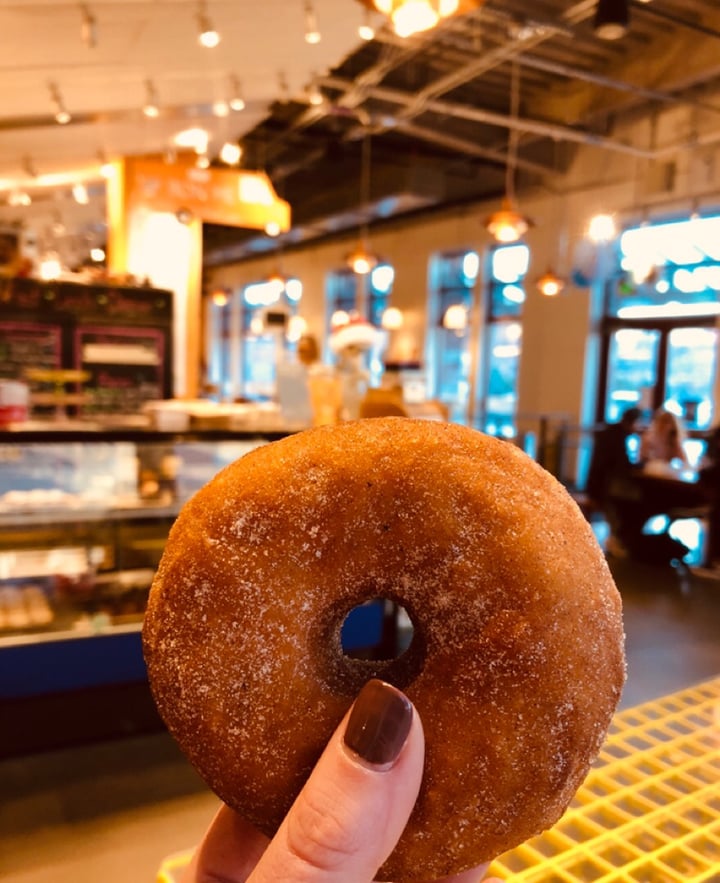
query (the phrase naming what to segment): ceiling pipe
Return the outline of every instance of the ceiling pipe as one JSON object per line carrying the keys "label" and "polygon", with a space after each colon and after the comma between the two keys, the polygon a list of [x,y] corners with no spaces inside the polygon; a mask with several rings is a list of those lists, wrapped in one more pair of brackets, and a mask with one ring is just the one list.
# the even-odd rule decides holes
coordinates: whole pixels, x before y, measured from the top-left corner
{"label": "ceiling pipe", "polygon": [[669,92],[650,89],[632,84],[586,70],[561,63],[526,55],[518,55],[517,61],[521,66],[528,67],[550,73],[554,73],[572,80],[581,80],[602,87],[617,91],[628,93],[640,98],[661,103],[683,104],[716,113],[720,113],[720,107],[706,102],[680,97]]}
{"label": "ceiling pipe", "polygon": [[[446,115],[503,128],[514,129],[529,133],[585,145],[590,145],[640,158],[651,158],[656,155],[655,151],[607,138],[593,133],[583,132],[558,124],[547,123],[526,118],[514,118],[509,115],[436,99],[429,99],[424,102],[422,110],[442,115]],[[373,87],[367,93],[379,100],[415,108],[416,104],[415,95],[400,90],[383,87]],[[348,81],[331,76],[322,78],[322,84],[330,88],[342,89]],[[405,116],[402,112],[400,117],[404,122]],[[352,137],[350,132],[347,137]]]}
{"label": "ceiling pipe", "polygon": [[[429,129],[407,121],[400,121],[396,128],[410,136],[476,157],[493,161],[504,166],[507,160],[506,151],[482,147],[470,141]],[[516,167],[530,173],[538,175],[546,175],[554,171],[551,167],[517,157]]]}

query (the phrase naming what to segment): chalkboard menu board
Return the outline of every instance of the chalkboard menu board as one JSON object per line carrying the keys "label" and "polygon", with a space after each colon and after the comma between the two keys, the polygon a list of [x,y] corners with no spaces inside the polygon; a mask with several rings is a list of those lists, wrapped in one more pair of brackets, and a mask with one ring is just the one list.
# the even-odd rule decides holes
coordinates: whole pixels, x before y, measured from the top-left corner
{"label": "chalkboard menu board", "polygon": [[28,368],[84,369],[91,377],[79,392],[83,393],[82,413],[136,413],[145,401],[172,397],[172,292],[149,288],[137,288],[22,279],[0,279],[0,378],[23,379]]}
{"label": "chalkboard menu board", "polygon": [[0,377],[7,379],[20,379],[27,367],[56,369],[61,367],[61,342],[62,331],[59,326],[7,321],[0,321]]}
{"label": "chalkboard menu board", "polygon": [[163,370],[165,362],[165,341],[163,333],[157,329],[83,326],[76,329],[76,367],[90,373],[90,380],[83,386],[87,399],[82,409],[84,413],[136,413],[145,401],[163,398]]}

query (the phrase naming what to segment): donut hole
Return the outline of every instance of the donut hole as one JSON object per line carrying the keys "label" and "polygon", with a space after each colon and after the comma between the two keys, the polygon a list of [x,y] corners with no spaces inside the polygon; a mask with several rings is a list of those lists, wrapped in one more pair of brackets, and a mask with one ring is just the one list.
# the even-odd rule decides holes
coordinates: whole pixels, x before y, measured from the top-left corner
{"label": "donut hole", "polygon": [[357,605],[348,612],[342,623],[340,635],[341,648],[345,658],[384,661],[397,659],[402,656],[411,644],[414,633],[414,626],[408,613],[403,606],[387,598],[378,597]]}

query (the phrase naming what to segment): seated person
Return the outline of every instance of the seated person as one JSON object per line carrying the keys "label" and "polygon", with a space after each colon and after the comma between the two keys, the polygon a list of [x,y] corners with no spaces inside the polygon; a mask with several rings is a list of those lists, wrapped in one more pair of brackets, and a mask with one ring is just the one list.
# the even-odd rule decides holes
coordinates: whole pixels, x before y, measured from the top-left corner
{"label": "seated person", "polygon": [[645,463],[653,461],[658,461],[669,464],[676,462],[685,467],[690,465],[683,445],[686,435],[684,425],[678,416],[663,408],[659,408],[654,414],[651,422],[641,436],[640,451],[640,462]]}
{"label": "seated person", "polygon": [[627,445],[628,437],[637,432],[641,411],[636,407],[632,407],[624,412],[619,422],[607,426],[596,435],[586,486],[586,490],[594,507],[604,512],[611,529],[611,538],[608,545],[620,552],[624,551],[624,535],[628,533],[625,522],[629,519],[635,526],[635,509],[640,499],[640,492],[633,482],[633,477],[639,468],[630,461]]}

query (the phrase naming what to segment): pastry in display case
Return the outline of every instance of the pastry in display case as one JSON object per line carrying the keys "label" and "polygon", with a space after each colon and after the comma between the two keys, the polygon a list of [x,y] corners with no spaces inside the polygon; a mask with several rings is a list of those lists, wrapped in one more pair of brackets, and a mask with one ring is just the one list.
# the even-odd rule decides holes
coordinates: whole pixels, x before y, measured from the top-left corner
{"label": "pastry in display case", "polygon": [[[0,678],[0,697],[50,692],[61,682],[65,687],[84,687],[86,680],[103,681],[96,644],[80,642],[90,637],[108,642],[122,635],[135,657],[124,674],[118,650],[112,650],[112,677],[120,679],[142,671],[139,636],[148,593],[170,529],[183,503],[225,465],[274,436],[237,432],[206,432],[166,433],[145,430],[65,431],[54,432],[22,431],[0,433],[0,658],[9,662]],[[80,674],[71,678],[63,659],[95,647],[86,664],[76,666]]]}

